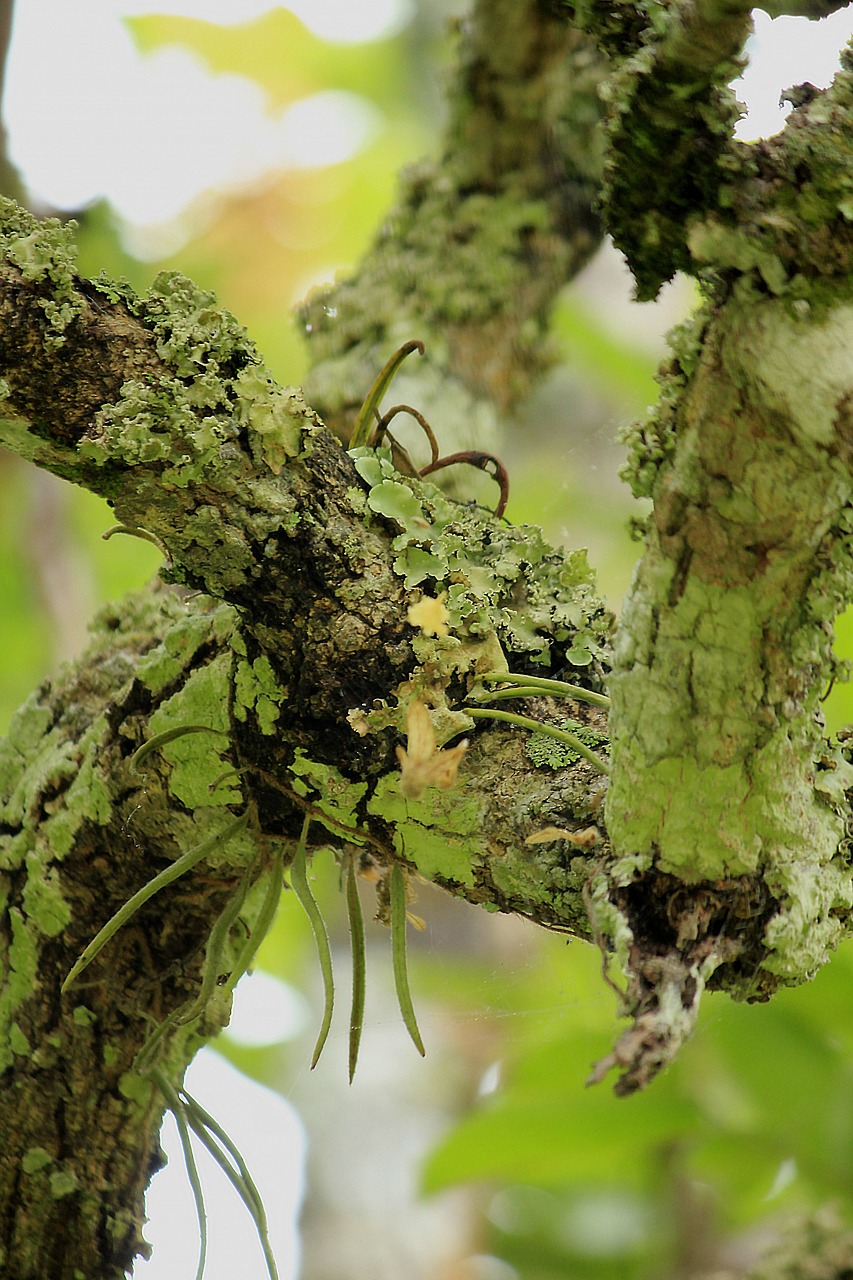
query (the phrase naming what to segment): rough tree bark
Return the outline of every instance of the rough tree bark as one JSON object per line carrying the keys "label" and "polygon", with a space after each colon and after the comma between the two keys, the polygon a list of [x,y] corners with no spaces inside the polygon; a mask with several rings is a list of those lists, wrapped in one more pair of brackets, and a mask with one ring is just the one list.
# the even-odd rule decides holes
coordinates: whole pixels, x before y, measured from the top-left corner
{"label": "rough tree bark", "polygon": [[[166,553],[163,580],[96,621],[89,652],[21,710],[0,750],[0,951],[5,979],[0,1000],[0,1270],[18,1280],[116,1280],[141,1248],[142,1191],[156,1164],[163,1099],[137,1055],[163,1020],[157,1069],[174,1088],[199,1045],[228,1018],[217,984],[201,1015],[181,1023],[203,980],[227,975],[308,815],[310,839],[385,875],[395,863],[491,910],[520,912],[545,926],[609,944],[624,966],[631,1027],[598,1074],[618,1064],[622,1093],[642,1086],[676,1050],[692,1024],[706,983],[751,1000],[811,976],[850,925],[848,763],[843,745],[823,741],[818,702],[834,672],[830,622],[850,592],[849,190],[851,68],[797,111],[781,137],[752,148],[732,142],[733,104],[726,88],[750,22],[744,6],[694,3],[570,7],[537,0],[479,0],[464,34],[444,155],[405,178],[400,202],[355,278],[305,308],[315,362],[306,393],[274,385],[237,322],[186,279],[168,274],[141,299],[119,284],[78,278],[68,232],[5,203],[0,221],[0,441],[28,459],[109,498],[123,527],[156,537]],[[614,639],[583,553],[552,550],[539,535],[454,501],[367,448],[348,456],[317,414],[344,436],[376,371],[400,340],[423,339],[429,351],[395,390],[459,442],[467,425],[476,443],[545,365],[548,308],[601,235],[592,201],[601,181],[605,215],[646,297],[679,268],[706,280],[706,307],[675,341],[657,409],[631,435],[631,484],[654,501],[643,557]],[[560,676],[613,699],[609,728],[601,707],[543,697],[525,708],[542,721],[577,724],[585,745],[612,762],[604,829],[604,775],[562,742],[468,714],[484,674],[497,669]],[[99,926],[155,873],[201,845],[207,858],[140,911],[64,995],[60,984]],[[450,787],[417,784],[412,731],[425,707],[438,745],[419,747],[428,781],[436,764]],[[135,766],[132,751],[159,732],[192,724],[219,731],[179,736]],[[407,742],[409,777],[402,778],[395,748]],[[605,129],[595,88],[608,87]],[[435,754],[465,735],[465,753]]]}

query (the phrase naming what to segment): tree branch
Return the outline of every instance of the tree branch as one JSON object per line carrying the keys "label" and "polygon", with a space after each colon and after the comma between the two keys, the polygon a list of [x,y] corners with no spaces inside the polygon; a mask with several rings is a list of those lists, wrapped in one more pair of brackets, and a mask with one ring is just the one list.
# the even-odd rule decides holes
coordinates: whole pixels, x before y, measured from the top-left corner
{"label": "tree branch", "polygon": [[430,355],[430,365],[411,365],[395,384],[399,398],[414,404],[459,447],[490,447],[498,419],[522,398],[553,358],[547,339],[548,318],[557,294],[599,247],[603,233],[594,207],[601,171],[599,88],[607,67],[593,42],[538,0],[478,0],[460,32],[459,64],[449,98],[450,116],[438,161],[423,161],[403,176],[400,200],[354,275],[313,296],[302,309],[313,366],[305,385],[306,394],[325,422],[346,440],[365,389],[392,350],[411,337],[422,339]]}
{"label": "tree branch", "polygon": [[[215,991],[261,908],[272,848],[283,843],[289,858],[306,813],[312,840],[386,873],[395,861],[472,900],[589,937],[583,892],[600,833],[601,772],[554,738],[467,715],[464,699],[481,688],[479,675],[510,662],[522,670],[571,670],[588,689],[602,689],[610,625],[582,553],[557,554],[532,530],[512,529],[413,480],[403,484],[382,455],[349,460],[296,390],[275,387],[237,323],[181,276],[162,275],[145,300],[112,283],[79,279],[67,230],[4,206],[0,247],[0,440],[40,465],[109,498],[123,527],[156,539],[168,555],[167,574],[191,592],[142,594],[119,619],[106,617],[81,665],[16,721],[4,755],[2,833],[8,902],[2,958],[19,975],[0,1020],[6,1079],[15,1093],[2,1189],[4,1266],[18,1277],[121,1276],[141,1243],[142,1192],[153,1166],[163,1099],[151,1088],[150,1067],[172,1088],[203,1038],[228,1015],[220,999],[183,1027],[200,989]],[[434,392],[453,365],[457,415],[483,421],[518,395],[540,366],[547,308],[564,279],[589,257],[599,232],[590,208],[597,162],[585,145],[597,118],[595,51],[539,7],[482,4],[466,36],[465,96],[441,164],[412,181],[410,209],[381,243],[340,312],[345,324],[315,335],[326,414],[359,404],[411,303],[412,277],[396,266],[417,260],[419,285],[453,266],[426,319],[440,361],[423,365]],[[59,986],[92,936],[161,866],[173,867],[243,811],[249,828],[133,917],[59,1002]],[[541,696],[524,706],[530,715],[561,724],[606,753],[602,710]],[[68,1075],[97,1068],[77,1046],[83,1025],[98,1028],[93,1050],[109,1060],[99,1107]],[[224,732],[173,738],[146,760],[143,784],[127,757],[141,740],[198,723]],[[489,373],[484,379],[481,288],[492,270],[501,270]],[[60,1191],[83,1206],[78,1234],[50,1231]],[[575,163],[565,165],[558,144],[569,120],[582,123]],[[471,743],[441,754],[441,744],[465,731]],[[407,740],[405,784],[394,751]],[[43,843],[47,807],[59,836]],[[453,235],[440,235],[439,217],[455,219]],[[74,761],[58,774],[45,760]]]}
{"label": "tree branch", "polygon": [[[795,111],[783,136],[752,148],[730,147],[711,210],[682,217],[681,241],[708,271],[707,304],[693,322],[676,333],[657,408],[631,431],[628,476],[636,495],[654,499],[644,552],[619,621],[611,676],[613,771],[607,806],[608,829],[617,853],[605,901],[618,912],[609,936],[622,938],[637,1019],[609,1062],[627,1068],[621,1089],[640,1087],[680,1043],[704,981],[721,982],[743,999],[766,998],[777,985],[802,983],[820,967],[849,928],[853,889],[845,832],[852,778],[845,748],[823,740],[820,701],[837,673],[832,647],[832,621],[851,595],[850,347],[853,313],[847,301],[850,235],[842,189],[850,135],[851,74],[846,64],[831,90]],[[636,169],[624,154],[620,181],[627,190]],[[685,913],[682,885],[694,885]],[[666,229],[651,212],[646,226]]]}

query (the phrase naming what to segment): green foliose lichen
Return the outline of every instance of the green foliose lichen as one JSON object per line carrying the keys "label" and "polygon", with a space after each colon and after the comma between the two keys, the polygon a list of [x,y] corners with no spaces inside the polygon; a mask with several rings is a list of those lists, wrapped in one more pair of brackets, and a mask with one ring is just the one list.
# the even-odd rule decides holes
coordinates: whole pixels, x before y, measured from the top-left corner
{"label": "green foliose lichen", "polygon": [[421,800],[404,796],[400,788],[400,773],[391,773],[380,779],[369,801],[368,810],[394,826],[394,841],[397,852],[416,867],[425,878],[439,882],[453,883],[473,887],[476,882],[476,868],[489,858],[488,843],[483,834],[486,827],[486,800],[483,794],[456,786],[446,790],[430,787]]}
{"label": "green foliose lichen", "polygon": [[144,375],[124,381],[118,401],[101,407],[90,430],[79,446],[80,457],[100,465],[117,460],[132,465],[155,464],[160,484],[182,488],[207,480],[225,483],[246,444],[255,462],[278,474],[289,459],[300,452],[306,430],[315,428],[317,420],[295,388],[278,388],[258,358],[255,347],[231,313],[217,306],[215,296],[176,272],[160,272],[145,298],[121,298],[154,333],[156,350],[166,369],[161,375]]}
{"label": "green foliose lichen", "polygon": [[279,685],[269,659],[263,654],[251,661],[244,658],[238,659],[234,677],[234,697],[233,712],[236,719],[246,721],[249,711],[254,712],[260,731],[267,736],[274,733],[286,695]]}
{"label": "green foliose lichen", "polygon": [[240,369],[257,361],[257,351],[246,332],[230,312],[218,306],[215,294],[201,288],[188,278],[177,271],[162,271],[156,276],[146,297],[139,302],[138,311],[153,327],[157,340],[158,356],[182,378],[195,378],[201,373],[213,371],[232,377],[239,373]]}
{"label": "green foliose lichen", "polygon": [[433,591],[443,591],[450,633],[459,640],[483,640],[494,632],[503,648],[539,665],[569,664],[581,669],[599,670],[598,662],[605,657],[610,619],[595,593],[594,577],[584,551],[555,552],[533,526],[500,526],[483,520],[478,510],[452,501],[433,485],[398,474],[387,452],[361,449],[352,451],[356,469],[368,486],[368,506],[400,528],[392,543],[395,570],[411,589],[430,582]]}
{"label": "green foliose lichen", "polygon": [[26,1149],[21,1160],[21,1168],[25,1174],[32,1175],[41,1171],[53,1163],[53,1157],[44,1147],[36,1146]]}
{"label": "green foliose lichen", "polygon": [[230,726],[229,712],[233,657],[226,652],[190,673],[176,693],[160,705],[149,721],[150,737],[180,727],[202,725],[216,733],[188,733],[162,746],[161,754],[170,765],[169,788],[176,799],[191,810],[240,804],[242,796],[238,783],[232,776],[216,782],[229,771],[228,751]]}
{"label": "green foliose lichen", "polygon": [[79,1178],[72,1169],[58,1168],[52,1171],[49,1178],[50,1192],[53,1199],[61,1199],[77,1191],[80,1186]]}
{"label": "green foliose lichen", "polygon": [[[20,1028],[14,1022],[15,1011],[32,996],[41,937],[57,937],[69,924],[72,914],[63,894],[56,863],[68,853],[83,823],[106,824],[112,812],[109,797],[98,759],[108,730],[104,717],[96,718],[77,742],[67,740],[47,709],[33,698],[14,716],[9,735],[0,745],[0,817],[15,833],[0,836],[0,866],[9,871],[25,870],[18,905],[7,906],[4,885],[1,894],[12,934],[7,948],[7,969],[0,994],[0,1026],[6,1030],[0,1044],[0,1070],[9,1065],[12,1054],[25,1052]],[[52,796],[49,804],[44,803],[45,794]]]}
{"label": "green foliose lichen", "polygon": [[290,771],[294,792],[312,802],[312,815],[323,821],[323,815],[329,817],[329,830],[339,833],[341,826],[349,829],[353,838],[358,821],[357,810],[367,790],[367,784],[362,782],[355,783],[348,780],[335,766],[309,759],[303,750],[297,749]]}
{"label": "green foliose lichen", "polygon": [[0,197],[0,250],[5,260],[19,269],[25,280],[33,282],[50,281],[51,295],[39,301],[49,322],[45,343],[46,347],[59,348],[65,343],[65,330],[86,305],[83,297],[76,289],[77,256],[72,237],[77,225],[74,221],[63,223],[55,218],[37,219],[8,198]]}
{"label": "green foliose lichen", "polygon": [[165,631],[159,643],[140,659],[136,668],[136,675],[153,693],[158,694],[171,684],[178,681],[191,664],[195,655],[201,647],[211,643],[217,648],[230,637],[237,623],[237,612],[228,605],[220,604],[209,610],[195,609],[177,617]]}
{"label": "green foliose lichen", "polygon": [[300,389],[292,387],[279,388],[263,366],[253,365],[241,370],[233,384],[238,400],[237,420],[242,425],[251,427],[250,445],[255,462],[264,463],[275,475],[279,474],[289,458],[297,457],[303,447],[304,429],[306,425],[316,426],[318,420],[305,401]]}

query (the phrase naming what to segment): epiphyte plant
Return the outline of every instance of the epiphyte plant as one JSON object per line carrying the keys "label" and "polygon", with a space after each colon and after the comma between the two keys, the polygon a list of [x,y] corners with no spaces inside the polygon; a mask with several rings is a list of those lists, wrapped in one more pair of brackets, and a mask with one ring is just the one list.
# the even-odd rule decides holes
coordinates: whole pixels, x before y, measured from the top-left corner
{"label": "epiphyte plant", "polygon": [[[365,447],[377,449],[386,437],[390,443],[395,467],[401,474],[423,478],[452,465],[465,464],[487,472],[498,483],[500,494],[494,513],[498,519],[503,518],[509,497],[509,479],[506,469],[499,459],[490,453],[477,450],[463,450],[441,457],[435,434],[423,414],[408,404],[396,404],[380,416],[379,405],[397,371],[407,356],[415,351],[425,355],[425,345],[418,340],[410,340],[397,349],[376,377],[357,415],[349,440],[349,451]],[[406,413],[416,421],[427,438],[431,453],[430,462],[421,468],[416,466],[408,452],[390,432],[390,422],[401,413]]]}

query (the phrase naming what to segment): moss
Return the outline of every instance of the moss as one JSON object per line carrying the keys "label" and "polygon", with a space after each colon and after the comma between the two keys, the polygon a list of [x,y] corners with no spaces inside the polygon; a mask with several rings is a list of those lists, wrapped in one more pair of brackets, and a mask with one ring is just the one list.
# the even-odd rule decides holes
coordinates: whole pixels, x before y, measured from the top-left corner
{"label": "moss", "polygon": [[[529,759],[539,768],[547,767],[556,770],[578,762],[582,758],[570,745],[541,732],[532,732],[525,743],[525,752]],[[573,726],[570,731],[585,745],[596,751],[608,748],[608,736],[590,728]]]}

